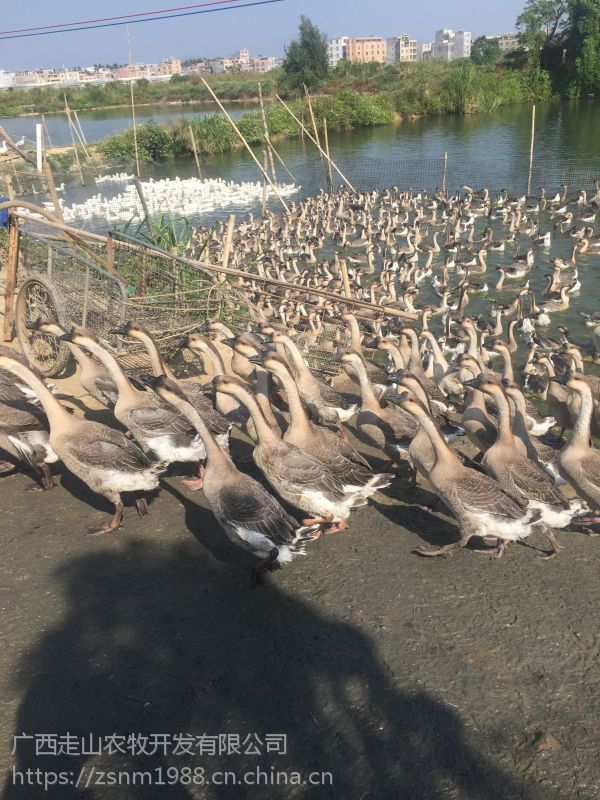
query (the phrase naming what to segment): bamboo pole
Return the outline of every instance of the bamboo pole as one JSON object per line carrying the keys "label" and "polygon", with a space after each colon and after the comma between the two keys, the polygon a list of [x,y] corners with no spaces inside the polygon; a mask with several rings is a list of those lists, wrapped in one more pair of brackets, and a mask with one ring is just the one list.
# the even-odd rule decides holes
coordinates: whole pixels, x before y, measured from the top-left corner
{"label": "bamboo pole", "polygon": [[[73,111],[74,116],[80,135],[80,137],[84,146],[87,145],[87,141],[79,119],[78,114],[76,108]],[[86,149],[86,154],[89,158],[89,155]]]}
{"label": "bamboo pole", "polygon": [[9,214],[8,249],[4,311],[3,342],[10,342],[12,339],[14,316],[14,299],[16,290],[19,252],[20,231],[17,219]]}
{"label": "bamboo pole", "polygon": [[324,118],[323,123],[325,148],[327,160],[327,164],[328,188],[330,195],[333,191],[333,183],[331,162],[329,146],[328,133],[327,120],[328,119]]}
{"label": "bamboo pole", "polygon": [[290,210],[277,188],[267,174],[240,130],[226,110],[217,96],[204,78],[200,76],[202,81],[217,104],[228,120],[255,162],[264,176],[284,208],[288,215]]}
{"label": "bamboo pole", "polygon": [[320,152],[321,161],[323,164],[323,151],[321,147],[320,139],[315,117],[310,96],[306,84],[304,84],[305,95],[307,99],[309,112],[312,123],[314,134],[315,139]]}
{"label": "bamboo pole", "polygon": [[[235,224],[235,214],[229,214],[224,247],[222,265],[227,268],[232,247]],[[219,276],[221,278],[222,274],[221,272]]]}
{"label": "bamboo pole", "polygon": [[66,96],[64,93],[65,106],[65,110],[70,134],[80,177],[82,186],[85,185],[84,177],[74,132],[77,133],[72,122]]}
{"label": "bamboo pole", "polygon": [[258,86],[261,114],[263,124],[264,136],[269,156],[272,176],[275,183],[277,183],[277,179],[271,144],[263,98],[261,83],[259,80]]}
{"label": "bamboo pole", "polygon": [[446,193],[447,174],[448,160],[448,154],[447,150],[444,154],[444,164],[442,182],[442,194],[445,195]]}
{"label": "bamboo pole", "polygon": [[42,114],[41,117],[43,126],[46,136],[48,144],[48,145],[51,149],[53,146],[44,114]]}
{"label": "bamboo pole", "polygon": [[[136,119],[134,95],[133,79],[130,76],[130,97],[134,139],[134,143],[136,166],[136,172],[138,179],[141,175],[137,131],[137,123]],[[132,55],[130,33],[129,28],[129,24],[126,24],[126,29],[128,52],[128,59],[130,70],[132,63]]]}
{"label": "bamboo pole", "polygon": [[350,283],[347,266],[345,259],[341,259],[339,264],[343,282],[344,289],[344,293],[346,298],[352,298],[351,286]]}
{"label": "bamboo pole", "polygon": [[144,213],[147,226],[151,235],[153,232],[153,226],[152,221],[147,203],[145,197],[141,183],[138,177],[136,175],[133,179],[134,184],[140,200]]}
{"label": "bamboo pole", "polygon": [[52,202],[54,206],[56,216],[60,223],[64,224],[64,218],[58,195],[56,191],[56,187],[52,170],[48,161],[45,158],[43,168],[44,174]]}
{"label": "bamboo pole", "polygon": [[527,196],[529,197],[531,193],[531,186],[533,167],[534,156],[535,138],[536,109],[535,103],[532,107],[531,136],[530,153],[529,168],[527,190]]}
{"label": "bamboo pole", "polygon": [[188,125],[194,155],[199,177],[202,177],[201,171],[201,167],[199,157],[197,145],[194,132],[191,123]]}
{"label": "bamboo pole", "polygon": [[263,148],[263,165],[265,177],[263,180],[262,207],[262,213],[263,219],[266,215],[266,208],[268,192],[268,187],[266,177],[267,176],[268,164],[267,150]]}
{"label": "bamboo pole", "polygon": [[[288,112],[301,128],[309,139],[317,146],[323,155],[326,155],[320,146],[303,124],[291,110],[289,106],[285,103],[279,95],[275,96],[282,104]],[[356,194],[359,194],[355,188],[340,170],[332,159],[330,159],[331,165],[349,188]]]}

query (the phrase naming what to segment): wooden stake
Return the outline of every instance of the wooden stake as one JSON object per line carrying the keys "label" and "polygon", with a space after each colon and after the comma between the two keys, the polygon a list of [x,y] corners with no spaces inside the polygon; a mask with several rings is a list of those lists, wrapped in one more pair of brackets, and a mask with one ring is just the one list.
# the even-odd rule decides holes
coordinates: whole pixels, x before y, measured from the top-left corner
{"label": "wooden stake", "polygon": [[204,78],[200,76],[202,81],[217,104],[228,120],[255,162],[264,176],[287,213],[289,214],[290,210],[277,188],[273,183],[259,161],[248,143],[239,129],[226,110],[217,96]]}
{"label": "wooden stake", "polygon": [[189,132],[191,140],[194,155],[199,177],[202,177],[199,157],[197,145],[194,132],[191,123],[189,125]]}
{"label": "wooden stake", "polygon": [[447,150],[444,154],[444,165],[442,181],[442,194],[445,195],[446,193],[447,171],[448,161],[448,154]]}
{"label": "wooden stake", "polygon": [[14,303],[17,281],[19,251],[20,231],[17,219],[11,214],[9,217],[9,233],[5,296],[4,311],[3,342],[8,342],[12,341],[13,335],[14,311]]}
{"label": "wooden stake", "polygon": [[43,126],[46,136],[48,144],[48,145],[51,149],[53,147],[46,121],[45,116],[43,113],[41,116]]}
{"label": "wooden stake", "polygon": [[[306,134],[309,139],[314,143],[325,157],[326,155],[316,140],[312,136],[306,128],[300,121],[297,116],[293,113],[288,105],[282,99],[278,94],[276,97],[282,104],[288,112]],[[353,186],[340,170],[332,159],[330,159],[331,165],[349,188],[356,194],[359,194]]]}
{"label": "wooden stake", "polygon": [[527,190],[527,196],[529,197],[531,194],[531,186],[533,167],[534,156],[535,136],[536,110],[536,105],[534,104],[532,108],[531,134],[530,155],[528,179]]}
{"label": "wooden stake", "polygon": [[263,98],[261,84],[259,80],[258,84],[259,96],[265,141],[268,151],[270,161],[272,178],[274,182],[277,183],[277,179],[273,157],[266,115]]}
{"label": "wooden stake", "polygon": [[[136,166],[136,172],[138,179],[141,175],[137,131],[137,123],[136,119],[134,95],[133,79],[130,78],[130,97],[134,138],[134,143]],[[129,26],[127,23],[126,28],[128,51],[128,60],[129,66],[131,69],[132,59],[131,42],[130,37]]]}
{"label": "wooden stake", "polygon": [[321,160],[323,163],[323,151],[320,144],[320,139],[318,130],[314,114],[310,95],[307,88],[305,84],[304,85],[305,93],[308,103],[309,112],[313,126],[314,136],[321,155]]}
{"label": "wooden stake", "polygon": [[142,186],[140,181],[137,176],[133,178],[134,184],[139,197],[144,212],[146,224],[151,235],[153,232],[153,226],[152,221],[147,203],[144,195]]}
{"label": "wooden stake", "polygon": [[[266,177],[263,181],[262,206],[262,213],[263,219],[266,215],[266,210],[268,187]],[[266,149],[263,149],[263,160],[264,172],[265,176],[267,175],[268,165],[268,160],[267,153]]]}
{"label": "wooden stake", "polygon": [[64,223],[64,218],[56,189],[53,173],[50,165],[47,160],[44,160],[44,173],[50,196],[54,206],[56,217],[62,225]]}
{"label": "wooden stake", "polygon": [[351,299],[352,297],[351,287],[348,272],[347,265],[345,259],[341,259],[339,264],[343,282],[344,289],[344,293],[346,298]]}
{"label": "wooden stake", "polygon": [[328,133],[327,120],[325,117],[323,121],[324,135],[324,139],[326,155],[327,159],[328,177],[328,188],[330,195],[333,191],[333,186],[332,171],[330,153],[329,146]]}
{"label": "wooden stake", "polygon": [[114,261],[114,241],[112,232],[108,231],[106,238],[106,271],[110,274],[115,274]]}
{"label": "wooden stake", "polygon": [[[229,214],[225,240],[224,244],[223,259],[222,261],[223,267],[227,268],[229,261],[232,245],[235,226],[235,214]],[[219,278],[224,280],[225,276],[220,272]]]}

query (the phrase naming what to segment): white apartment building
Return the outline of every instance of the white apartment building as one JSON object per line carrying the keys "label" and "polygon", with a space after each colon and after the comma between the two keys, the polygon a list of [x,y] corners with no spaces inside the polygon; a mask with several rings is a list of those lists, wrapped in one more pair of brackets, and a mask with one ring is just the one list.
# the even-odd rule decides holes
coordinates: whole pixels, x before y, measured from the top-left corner
{"label": "white apartment building", "polygon": [[387,38],[387,63],[390,64],[400,62],[413,62],[417,61],[417,40],[405,34],[403,36]]}
{"label": "white apartment building", "polygon": [[469,58],[471,54],[472,40],[472,36],[470,32],[464,30],[460,30],[455,33],[454,40],[454,51],[453,58],[458,59],[465,58]]}
{"label": "white apartment building", "polygon": [[328,41],[327,49],[328,53],[329,67],[335,67],[342,60],[346,60],[347,56],[347,52],[348,36],[338,36]]}

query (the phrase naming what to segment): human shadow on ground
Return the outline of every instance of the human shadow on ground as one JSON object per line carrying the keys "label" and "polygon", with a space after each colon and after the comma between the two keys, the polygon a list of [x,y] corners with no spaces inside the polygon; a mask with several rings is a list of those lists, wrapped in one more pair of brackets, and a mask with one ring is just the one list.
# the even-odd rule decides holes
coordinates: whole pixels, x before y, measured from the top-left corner
{"label": "human shadow on ground", "polygon": [[[63,586],[68,605],[65,615],[15,664],[14,681],[22,696],[14,733],[70,733],[78,737],[136,733],[202,736],[257,734],[259,752],[216,756],[122,754],[97,756],[61,755],[36,757],[30,741],[20,741],[14,766],[22,776],[27,769],[65,771],[76,777],[82,768],[152,772],[155,785],[94,786],[95,777],[86,789],[64,784],[46,790],[6,778],[3,800],[118,798],[137,800],[207,798],[211,800],[274,798],[369,800],[457,797],[467,800],[541,800],[543,794],[493,763],[479,748],[493,752],[494,743],[470,737],[460,716],[413,683],[396,686],[367,633],[279,589],[282,573],[273,575],[268,585],[255,590],[235,580],[237,566],[215,564],[210,554],[191,540],[171,548],[151,541],[123,543],[115,552],[95,552],[66,561],[56,576]],[[275,772],[298,771],[306,782],[311,773],[332,773],[323,785],[201,786],[190,784],[157,785],[158,768],[204,767],[206,778],[215,770],[228,770],[239,778],[260,768],[269,778]],[[264,753],[267,734],[287,734],[287,754]],[[543,800],[553,800],[544,787]]]}

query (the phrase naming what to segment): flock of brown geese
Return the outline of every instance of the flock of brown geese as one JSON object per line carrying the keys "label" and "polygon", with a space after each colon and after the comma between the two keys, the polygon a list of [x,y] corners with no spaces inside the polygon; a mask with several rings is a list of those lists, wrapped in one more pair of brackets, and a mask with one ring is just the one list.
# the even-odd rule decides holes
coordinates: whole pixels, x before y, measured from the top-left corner
{"label": "flock of brown geese", "polygon": [[[50,466],[59,461],[94,491],[115,504],[115,516],[96,533],[111,532],[121,526],[124,493],[132,493],[140,515],[147,512],[145,495],[159,488],[160,476],[173,464],[190,464],[189,489],[202,489],[215,518],[231,540],[257,556],[254,575],[291,560],[322,534],[344,531],[354,509],[396,479],[398,466],[408,471],[407,499],[418,476],[424,479],[458,523],[460,539],[440,547],[418,548],[421,555],[443,555],[479,536],[481,551],[500,558],[508,545],[540,529],[548,538],[551,558],[561,549],[555,534],[575,524],[591,531],[600,510],[600,454],[591,437],[600,436],[599,377],[584,374],[584,356],[562,324],[549,336],[548,325],[565,310],[585,279],[578,269],[600,267],[600,239],[593,226],[600,206],[600,185],[569,198],[566,186],[552,198],[542,190],[537,201],[465,188],[453,197],[393,189],[356,195],[343,190],[308,198],[284,217],[250,218],[237,227],[230,265],[248,273],[236,283],[252,300],[255,321],[237,335],[220,320],[207,321],[181,343],[213,378],[209,383],[175,377],[146,328],[131,322],[110,333],[139,341],[147,350],[153,374],[127,375],[109,343],[84,328],[63,329],[55,320],[39,319],[31,324],[31,335],[57,337],[69,345],[83,389],[113,413],[114,427],[72,413],[22,355],[6,347],[0,350],[0,467],[4,473],[20,468],[36,470],[45,491],[54,486]],[[232,426],[253,441],[253,458],[271,491],[238,467],[228,451]],[[344,393],[310,365],[317,348],[354,383],[354,394]],[[384,453],[390,465],[378,474],[348,437],[348,426],[369,447]],[[488,281],[496,291],[491,320],[467,313],[470,297],[488,293]],[[537,297],[530,284],[531,272],[543,260],[552,264],[546,289]],[[600,364],[600,314],[584,315],[592,331],[594,358]],[[570,243],[570,259],[550,258],[553,240]],[[492,283],[486,260],[493,251],[506,255]],[[347,271],[352,297],[371,305],[344,304],[342,272]],[[212,232],[210,247],[215,255],[224,248],[224,230]],[[512,361],[518,349],[527,354],[517,370]],[[426,285],[436,301],[418,302]],[[542,415],[529,396],[537,395],[548,415]],[[315,252],[328,247],[332,257],[320,261]],[[276,281],[267,292],[257,275]],[[278,500],[301,512],[293,517]],[[459,446],[469,440],[469,456]]]}

